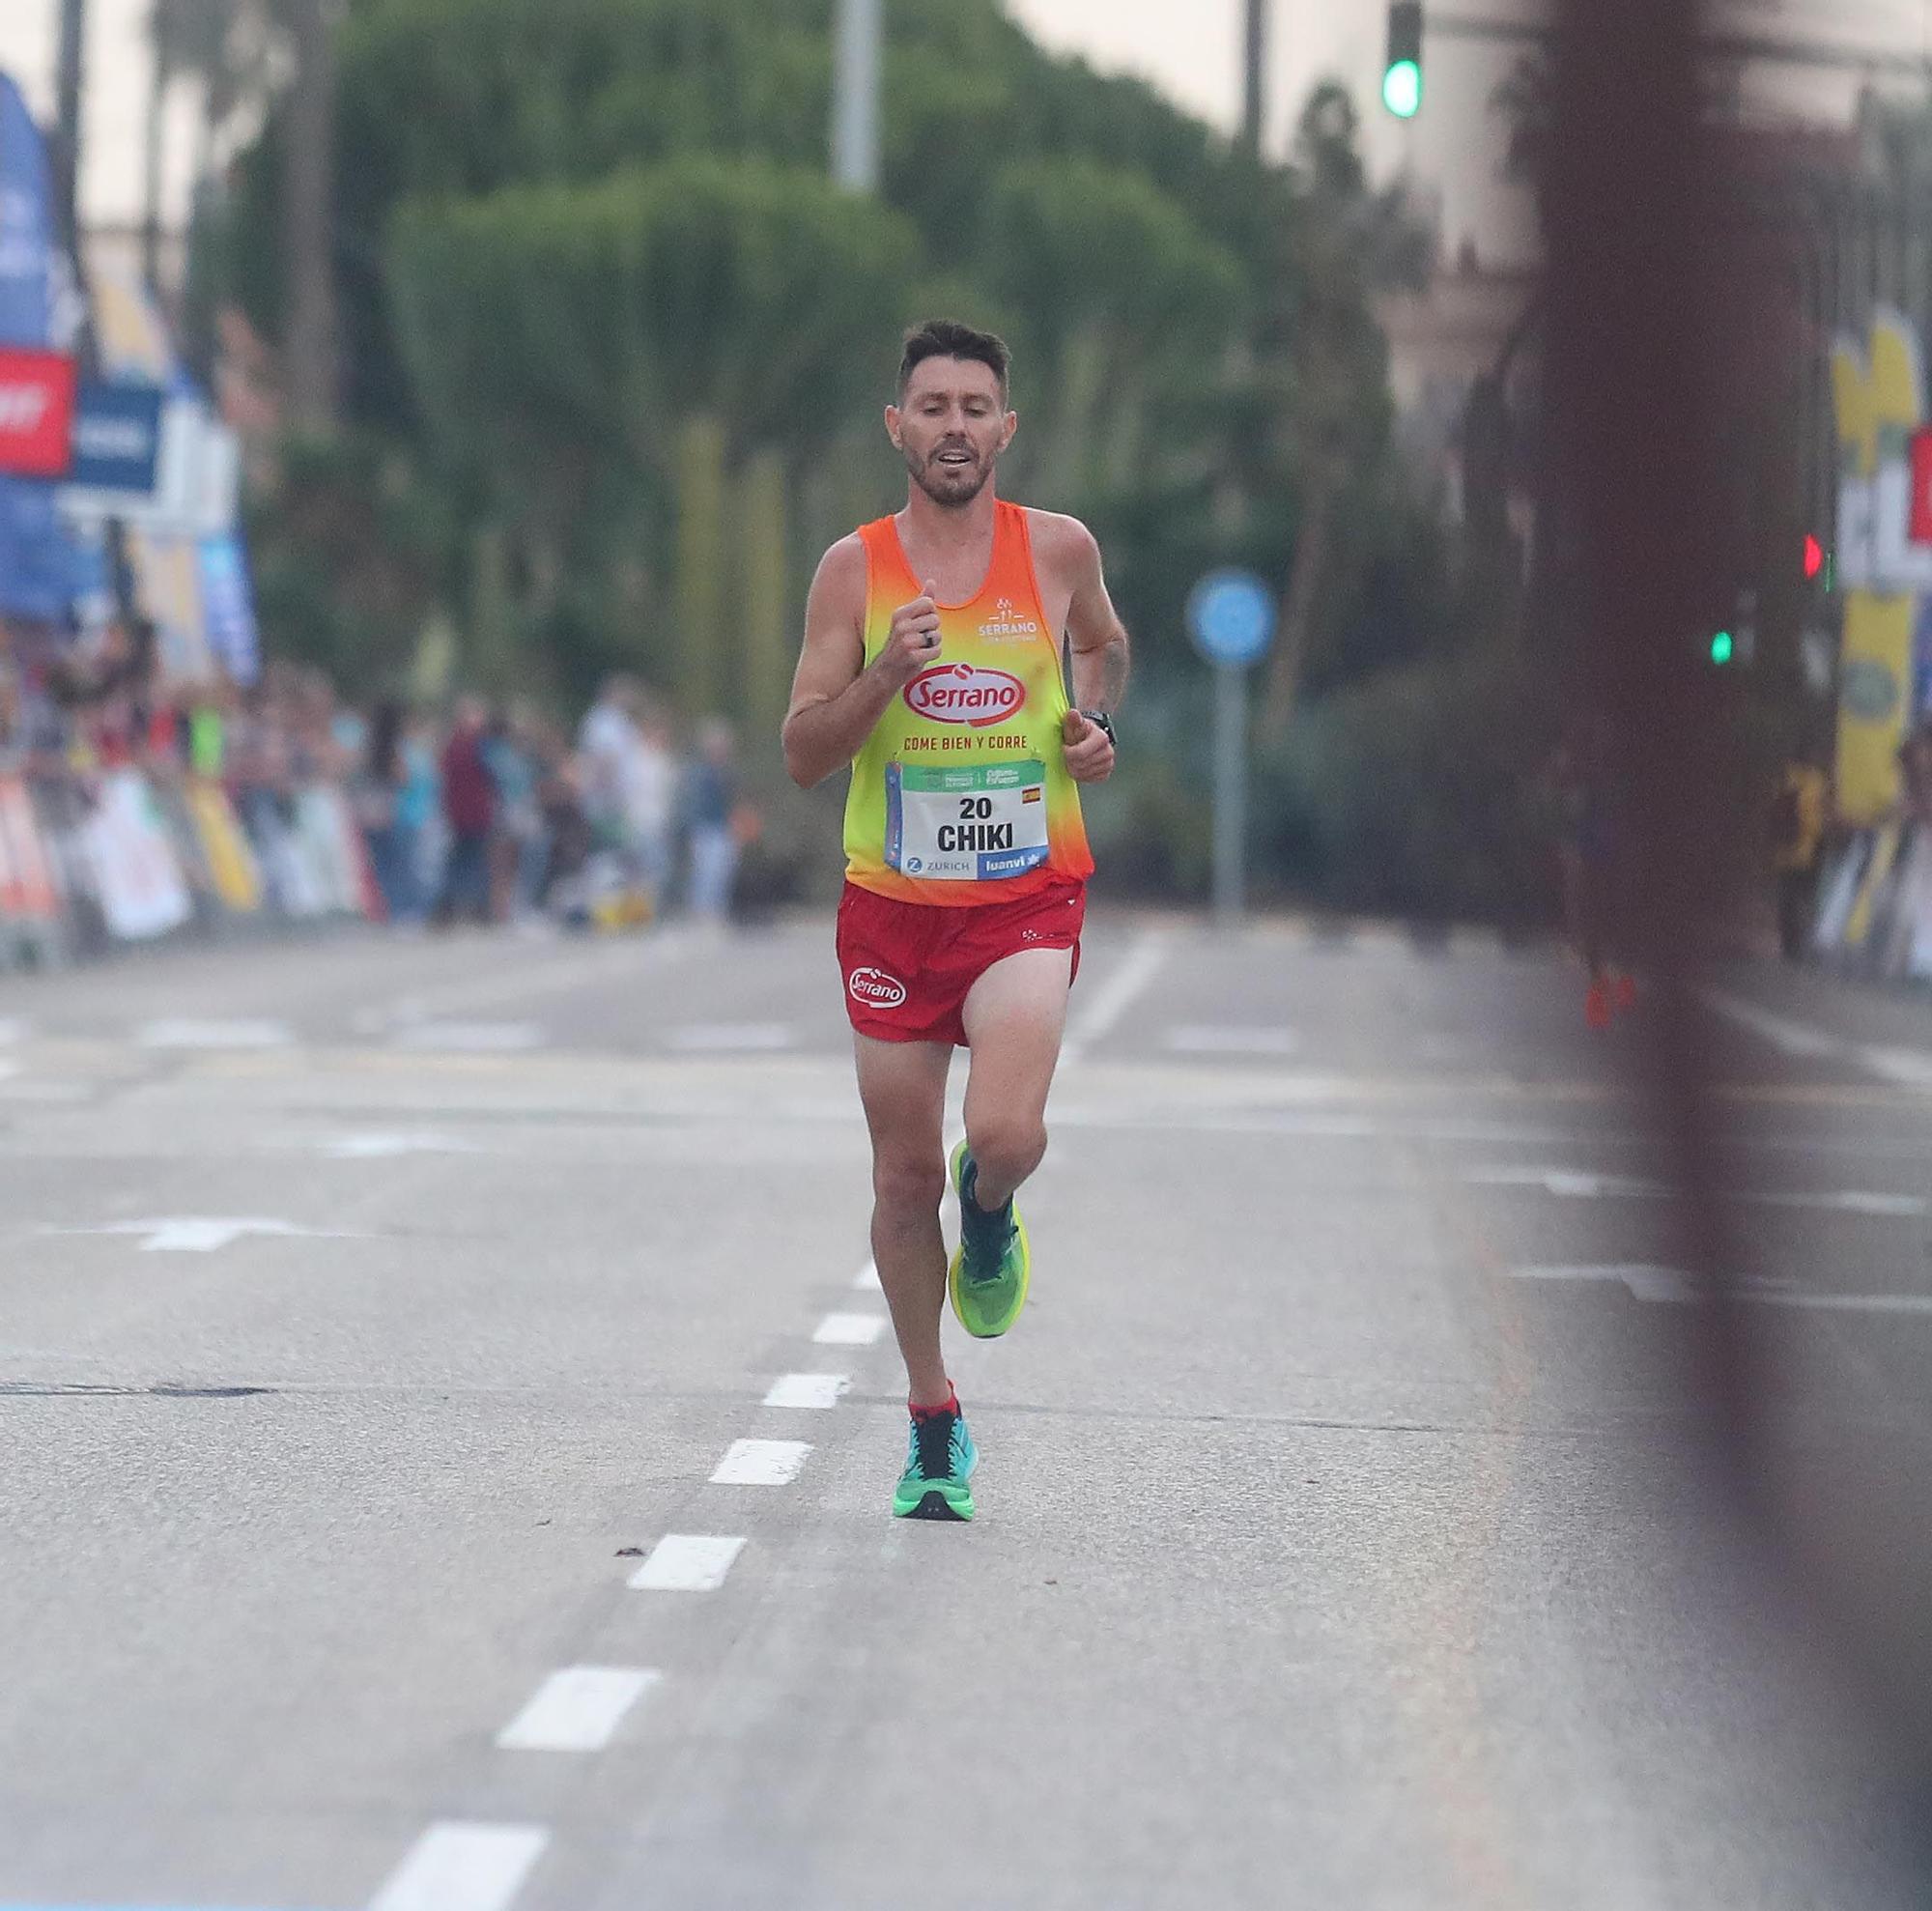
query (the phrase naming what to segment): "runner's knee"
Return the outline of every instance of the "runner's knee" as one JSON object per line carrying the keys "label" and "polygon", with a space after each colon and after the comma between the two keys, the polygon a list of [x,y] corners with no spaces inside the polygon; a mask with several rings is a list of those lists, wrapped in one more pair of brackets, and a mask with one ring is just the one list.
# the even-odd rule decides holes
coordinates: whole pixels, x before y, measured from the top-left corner
{"label": "runner's knee", "polygon": [[926,1212],[937,1210],[943,1197],[946,1182],[944,1165],[936,1156],[886,1155],[875,1159],[873,1173],[874,1197],[880,1206],[895,1210]]}
{"label": "runner's knee", "polygon": [[1043,1122],[1033,1116],[1016,1116],[1008,1110],[979,1116],[968,1121],[968,1146],[981,1173],[1001,1181],[1023,1178],[1037,1165],[1046,1151],[1047,1135]]}

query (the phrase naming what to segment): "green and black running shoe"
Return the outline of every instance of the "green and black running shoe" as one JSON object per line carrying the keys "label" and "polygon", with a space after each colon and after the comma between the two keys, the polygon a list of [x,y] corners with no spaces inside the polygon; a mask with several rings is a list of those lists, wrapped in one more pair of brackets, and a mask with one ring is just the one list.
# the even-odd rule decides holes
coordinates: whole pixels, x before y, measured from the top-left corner
{"label": "green and black running shoe", "polygon": [[994,1213],[980,1209],[974,1195],[978,1170],[964,1140],[952,1156],[952,1178],[960,1205],[960,1242],[949,1269],[949,1293],[953,1310],[962,1326],[977,1338],[993,1338],[1007,1333],[1025,1305],[1030,1283],[1030,1247],[1026,1229],[1011,1199]]}
{"label": "green and black running shoe", "polygon": [[973,1520],[976,1509],[969,1482],[979,1456],[955,1399],[952,1408],[913,1412],[906,1467],[895,1492],[893,1510],[895,1517],[961,1522]]}

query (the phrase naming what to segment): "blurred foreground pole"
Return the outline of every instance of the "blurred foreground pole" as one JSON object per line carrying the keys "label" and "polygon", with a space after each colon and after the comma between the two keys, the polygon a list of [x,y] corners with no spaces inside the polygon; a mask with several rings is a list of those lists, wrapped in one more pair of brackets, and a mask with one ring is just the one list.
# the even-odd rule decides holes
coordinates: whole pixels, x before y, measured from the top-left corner
{"label": "blurred foreground pole", "polygon": [[56,76],[56,128],[54,177],[58,218],[71,253],[77,254],[78,227],[77,199],[82,144],[86,0],[61,0]]}
{"label": "blurred foreground pole", "polygon": [[[1719,549],[1724,378],[1755,315],[1744,299],[1724,303],[1740,226],[1701,108],[1694,0],[1553,0],[1553,69],[1542,181],[1548,300],[1546,429],[1556,466],[1544,502],[1577,628],[1579,703],[1570,713],[1608,747],[1623,887],[1618,934],[1647,980],[1640,1086],[1676,1185],[1660,1248],[1667,1264],[1697,1272],[1704,1304],[1684,1309],[1686,1405],[1716,1484],[1744,1522],[1778,1589],[1806,1603],[1814,1638],[1855,1680],[1870,1720],[1892,1726],[1902,1780],[1930,1824],[1927,1746],[1932,1744],[1932,1633],[1925,1627],[1923,1480],[1907,1500],[1873,1493],[1851,1509],[1791,1491],[1795,1432],[1789,1374],[1768,1353],[1763,1323],[1735,1298],[1745,1264],[1724,1189],[1727,1127],[1747,1114],[1715,1088],[1713,1025],[1699,991],[1700,962],[1751,859],[1721,673],[1700,666],[1696,633],[1725,594]],[[1899,1463],[1883,1440],[1863,1447],[1861,1475],[1840,1476],[1863,1495]]]}
{"label": "blurred foreground pole", "polygon": [[[1722,872],[1719,837],[1725,736],[1710,672],[1697,670],[1690,641],[1714,590],[1712,485],[1718,450],[1711,374],[1719,230],[1694,62],[1699,9],[1690,0],[1559,0],[1543,197],[1548,282],[1548,432],[1558,459],[1553,516],[1574,541],[1578,679],[1573,717],[1607,744],[1627,868],[1620,935],[1650,979],[1650,1090],[1682,1184],[1679,1252],[1707,1278],[1727,1266],[1707,1088],[1710,1032],[1694,988],[1700,941],[1716,926]],[[1729,1337],[1705,1380],[1717,1392],[1703,1404],[1728,1416],[1748,1382]]]}
{"label": "blurred foreground pole", "polygon": [[838,0],[835,33],[832,146],[832,174],[835,185],[850,192],[868,194],[877,192],[879,168],[879,106],[883,0]]}
{"label": "blurred foreground pole", "polygon": [[1266,105],[1265,93],[1265,64],[1267,48],[1268,0],[1245,0],[1244,43],[1244,94],[1240,145],[1250,157],[1259,158],[1265,131]]}

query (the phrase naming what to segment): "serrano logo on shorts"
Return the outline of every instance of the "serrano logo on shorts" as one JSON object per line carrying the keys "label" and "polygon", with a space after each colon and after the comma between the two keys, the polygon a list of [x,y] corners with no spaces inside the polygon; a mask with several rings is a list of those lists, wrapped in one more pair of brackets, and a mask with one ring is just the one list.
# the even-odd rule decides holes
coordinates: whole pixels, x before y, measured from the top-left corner
{"label": "serrano logo on shorts", "polygon": [[872,966],[863,966],[854,970],[848,978],[848,990],[853,999],[870,1008],[888,1010],[902,1006],[907,999],[908,991],[904,983],[887,973]]}
{"label": "serrano logo on shorts", "polygon": [[1023,706],[1027,693],[1023,681],[1008,672],[962,662],[932,667],[914,678],[902,693],[907,703],[919,715],[940,723],[986,727],[1006,722]]}

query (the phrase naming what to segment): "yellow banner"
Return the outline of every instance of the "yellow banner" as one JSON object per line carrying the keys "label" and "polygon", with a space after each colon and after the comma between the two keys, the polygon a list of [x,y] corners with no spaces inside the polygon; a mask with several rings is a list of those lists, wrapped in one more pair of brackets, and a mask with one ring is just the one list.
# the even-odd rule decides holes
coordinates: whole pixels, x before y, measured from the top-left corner
{"label": "yellow banner", "polygon": [[1889,523],[1908,495],[1899,482],[1909,466],[1911,437],[1923,416],[1918,345],[1907,320],[1883,311],[1874,320],[1868,353],[1842,339],[1834,351],[1833,368],[1841,471],[1840,538],[1845,594],[1836,754],[1836,796],[1841,814],[1861,825],[1875,821],[1895,807],[1899,792],[1896,756],[1909,720],[1916,597],[1901,549],[1905,526]]}
{"label": "yellow banner", "polygon": [[262,888],[257,863],[223,789],[217,784],[190,778],[186,786],[186,804],[196,828],[217,898],[229,910],[250,914],[262,905]]}

